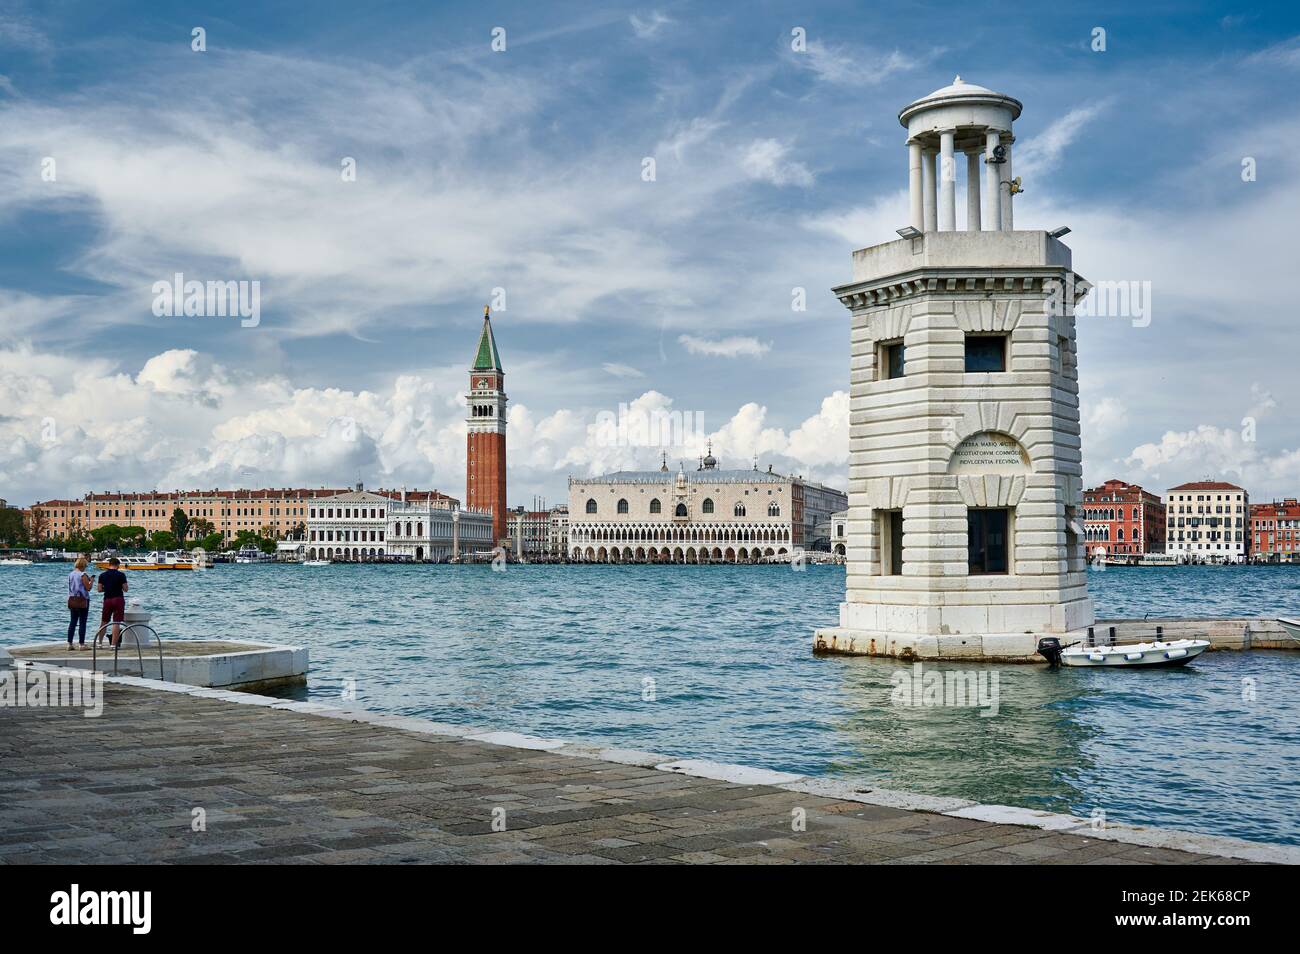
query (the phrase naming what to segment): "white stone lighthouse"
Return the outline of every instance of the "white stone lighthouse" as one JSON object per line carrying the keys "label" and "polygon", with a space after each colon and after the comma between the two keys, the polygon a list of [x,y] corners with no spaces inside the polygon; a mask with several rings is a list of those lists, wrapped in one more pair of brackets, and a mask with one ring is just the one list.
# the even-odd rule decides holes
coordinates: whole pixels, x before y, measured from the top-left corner
{"label": "white stone lighthouse", "polygon": [[[920,658],[1032,659],[1039,637],[1079,631],[1093,623],[1080,518],[1082,486],[1074,302],[1088,287],[1072,272],[1071,251],[1053,233],[1014,230],[1012,209],[1019,182],[1012,177],[1013,122],[1022,112],[1020,101],[959,79],[906,107],[898,115],[907,132],[911,219],[900,239],[853,252],[851,282],[834,290],[852,314],[851,354],[850,500],[847,530],[847,592],[838,627],[816,632],[816,650]],[[958,230],[957,180],[964,179],[964,228]]]}

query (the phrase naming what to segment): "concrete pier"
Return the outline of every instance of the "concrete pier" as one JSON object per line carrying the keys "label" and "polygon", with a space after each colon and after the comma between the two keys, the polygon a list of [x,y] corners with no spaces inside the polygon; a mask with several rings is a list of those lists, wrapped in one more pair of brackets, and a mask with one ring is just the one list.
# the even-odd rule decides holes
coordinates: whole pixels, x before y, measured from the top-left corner
{"label": "concrete pier", "polygon": [[857,787],[850,783],[442,724],[377,713],[122,677],[106,679],[103,716],[87,720],[78,709],[0,708],[0,863],[514,863],[832,863],[1051,864],[1292,862],[1300,860],[1300,850],[1113,823],[1095,832],[1084,818]]}
{"label": "concrete pier", "polygon": [[[1208,639],[1211,651],[1241,651],[1253,649],[1300,650],[1300,642],[1290,637],[1275,617],[1238,619],[1193,619],[1159,618],[1099,621],[1092,628],[1099,644],[1107,640],[1110,627],[1115,627],[1117,643],[1133,643],[1153,640],[1156,626],[1162,627],[1162,639]],[[1033,642],[1026,642],[1023,652],[1018,655],[988,654],[979,635],[965,636],[959,633],[939,638],[916,640],[902,649],[881,638],[838,627],[815,630],[812,650],[817,654],[836,655],[892,656],[922,660],[952,660],[1012,663],[1046,663],[1037,653]],[[1086,639],[1086,630],[1080,629],[1061,637],[1065,643]]]}

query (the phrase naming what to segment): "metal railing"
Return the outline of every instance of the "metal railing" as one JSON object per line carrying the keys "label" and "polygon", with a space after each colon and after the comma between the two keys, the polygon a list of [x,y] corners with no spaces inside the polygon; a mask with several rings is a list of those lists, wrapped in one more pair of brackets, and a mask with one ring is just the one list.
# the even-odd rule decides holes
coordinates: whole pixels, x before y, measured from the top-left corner
{"label": "metal railing", "polygon": [[92,671],[97,671],[98,644],[100,639],[111,626],[120,627],[117,643],[113,647],[113,674],[117,676],[120,648],[128,633],[132,635],[137,653],[141,677],[145,677],[142,648],[140,636],[132,631],[137,629],[146,630],[153,636],[158,648],[159,680],[165,682],[165,672],[163,663],[162,640],[154,628],[143,622],[134,622],[127,624],[119,622],[108,621],[101,624],[95,635],[92,645]]}
{"label": "metal railing", "polygon": [[[1087,647],[1108,646],[1118,645],[1117,626],[1109,626],[1104,642],[1099,643],[1094,631],[1094,627],[1090,626],[1087,629],[1087,638],[1085,643]],[[1164,640],[1163,626],[1157,625],[1155,629],[1154,640],[1160,642]]]}

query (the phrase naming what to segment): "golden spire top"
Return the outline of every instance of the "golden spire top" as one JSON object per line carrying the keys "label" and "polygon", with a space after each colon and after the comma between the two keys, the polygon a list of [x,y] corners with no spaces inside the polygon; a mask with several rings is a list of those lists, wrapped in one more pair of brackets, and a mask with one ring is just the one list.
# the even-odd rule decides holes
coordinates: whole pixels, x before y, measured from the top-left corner
{"label": "golden spire top", "polygon": [[489,319],[490,315],[490,306],[485,304],[484,309],[484,317]]}

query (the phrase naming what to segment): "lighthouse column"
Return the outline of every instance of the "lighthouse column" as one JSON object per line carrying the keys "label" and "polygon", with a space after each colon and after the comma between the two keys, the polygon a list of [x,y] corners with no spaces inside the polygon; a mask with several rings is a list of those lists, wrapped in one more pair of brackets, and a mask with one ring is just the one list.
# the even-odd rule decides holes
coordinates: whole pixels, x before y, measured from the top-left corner
{"label": "lighthouse column", "polygon": [[923,148],[922,154],[923,162],[922,166],[924,231],[928,232],[937,231],[936,185],[935,178],[935,149]]}
{"label": "lighthouse column", "polygon": [[999,165],[994,162],[994,152],[1000,141],[1000,135],[997,130],[989,129],[986,134],[985,163],[985,187],[983,225],[985,230],[996,231],[1001,229],[1000,191],[1001,192]]}
{"label": "lighthouse column", "polygon": [[966,153],[967,161],[967,197],[966,230],[976,232],[981,230],[980,170],[979,165],[980,154],[978,150],[973,150]]}
{"label": "lighthouse column", "polygon": [[922,148],[920,142],[910,142],[908,146],[909,156],[909,191],[910,225],[919,231],[924,231],[924,207],[922,177]]}
{"label": "lighthouse column", "polygon": [[956,169],[954,150],[954,142],[955,130],[947,129],[940,132],[939,195],[938,226],[939,231],[954,231],[956,227],[955,199]]}

